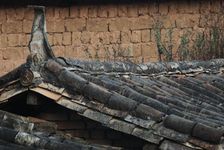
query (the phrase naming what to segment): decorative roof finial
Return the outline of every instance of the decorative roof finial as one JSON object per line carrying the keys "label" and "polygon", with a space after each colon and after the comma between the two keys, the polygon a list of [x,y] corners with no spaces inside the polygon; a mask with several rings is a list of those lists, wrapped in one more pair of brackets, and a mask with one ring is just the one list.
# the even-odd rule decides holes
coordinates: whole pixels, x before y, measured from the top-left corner
{"label": "decorative roof finial", "polygon": [[28,57],[31,62],[31,65],[32,69],[37,70],[38,70],[38,66],[50,58],[54,58],[55,57],[54,55],[47,39],[46,30],[46,26],[45,11],[45,7],[43,6],[30,6],[28,7],[34,8],[35,12],[35,18],[34,18],[32,30],[31,35],[31,39],[29,44],[30,56]]}

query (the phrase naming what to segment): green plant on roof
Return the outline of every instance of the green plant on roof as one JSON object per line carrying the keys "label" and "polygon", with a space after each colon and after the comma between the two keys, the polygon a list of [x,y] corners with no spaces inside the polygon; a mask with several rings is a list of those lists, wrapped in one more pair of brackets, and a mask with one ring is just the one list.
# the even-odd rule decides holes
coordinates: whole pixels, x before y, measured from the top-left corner
{"label": "green plant on roof", "polygon": [[90,50],[87,48],[84,49],[84,50],[86,57],[92,59],[93,58],[91,52],[90,54]]}
{"label": "green plant on roof", "polygon": [[185,60],[189,60],[190,53],[189,48],[189,40],[188,35],[190,34],[186,33],[184,34],[180,37],[180,45],[178,47],[177,54],[178,52],[179,60],[181,61]]}
{"label": "green plant on roof", "polygon": [[167,35],[168,33],[168,41],[162,41],[161,34],[162,23],[161,22],[157,22],[154,27],[153,30],[154,28],[154,33],[155,39],[157,46],[158,56],[160,61],[164,60],[165,61],[171,61],[173,60],[172,51],[173,44],[172,43],[172,29],[169,29]]}

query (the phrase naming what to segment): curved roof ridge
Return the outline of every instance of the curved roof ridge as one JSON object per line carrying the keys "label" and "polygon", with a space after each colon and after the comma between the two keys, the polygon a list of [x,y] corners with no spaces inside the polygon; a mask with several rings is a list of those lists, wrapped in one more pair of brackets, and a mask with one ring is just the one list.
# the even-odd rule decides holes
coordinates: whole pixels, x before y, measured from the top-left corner
{"label": "curved roof ridge", "polygon": [[90,61],[88,60],[84,60],[65,58],[60,57],[56,59],[64,66],[69,67],[79,68],[83,69],[87,71],[98,72],[129,72],[143,74],[149,74],[170,73],[189,73],[193,72],[214,71],[218,71],[224,67],[224,59],[214,59],[206,61],[190,61],[158,62],[150,62],[142,64],[138,64],[130,62],[112,61],[98,61],[94,60]]}

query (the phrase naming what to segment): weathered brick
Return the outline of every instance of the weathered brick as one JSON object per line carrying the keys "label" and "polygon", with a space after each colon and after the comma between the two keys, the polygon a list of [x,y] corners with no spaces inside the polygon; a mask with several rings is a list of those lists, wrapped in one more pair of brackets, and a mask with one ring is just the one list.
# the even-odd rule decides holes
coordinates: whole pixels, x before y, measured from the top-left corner
{"label": "weathered brick", "polygon": [[88,19],[87,22],[87,30],[90,31],[95,31],[93,32],[100,31],[108,31],[108,20],[106,19],[102,19],[98,18],[94,19],[96,18],[92,19]]}
{"label": "weathered brick", "polygon": [[142,42],[141,41],[141,31],[132,31],[131,36],[131,42],[136,43]]}
{"label": "weathered brick", "polygon": [[80,45],[82,46],[78,46],[76,47],[77,55],[76,54],[75,58],[82,59],[89,59],[89,54],[87,53],[88,51],[88,49],[86,45]]}
{"label": "weathered brick", "polygon": [[23,32],[26,33],[31,33],[33,22],[29,20],[23,20]]}
{"label": "weathered brick", "polygon": [[65,56],[65,50],[64,46],[52,46],[52,48],[54,52],[55,56],[60,57],[58,56],[63,57]]}
{"label": "weathered brick", "polygon": [[109,44],[110,43],[109,38],[109,32],[100,32],[99,35],[99,39],[100,43],[105,44]]}
{"label": "weathered brick", "polygon": [[159,12],[159,6],[158,2],[152,2],[150,3],[149,4],[149,14],[155,14]]}
{"label": "weathered brick", "polygon": [[25,63],[25,59],[19,59],[17,60],[12,61],[14,62],[9,61],[13,64],[13,67],[12,68],[8,68],[8,72],[9,72],[13,69],[18,67],[22,64]]}
{"label": "weathered brick", "polygon": [[[168,41],[166,34],[167,29],[172,28],[172,37],[173,51],[176,51],[180,42],[180,38],[185,28],[194,29],[190,36],[189,34],[191,42],[195,40],[196,32],[204,32],[201,30],[214,26],[223,26],[223,19],[218,16],[221,12],[220,8],[221,4],[217,1],[207,2],[188,1],[190,2],[169,2],[169,4],[165,3],[152,2],[148,3],[139,3],[135,6],[126,4],[110,5],[112,4],[102,6],[104,9],[101,15],[108,18],[97,18],[97,10],[100,5],[84,6],[73,6],[69,8],[67,7],[46,7],[47,26],[49,33],[49,41],[52,45],[55,41],[54,34],[62,34],[62,42],[60,37],[56,43],[64,46],[54,46],[56,54],[63,57],[65,55],[69,57],[88,58],[84,50],[88,48],[93,58],[98,53],[100,59],[112,59],[114,50],[122,51],[121,48],[128,49],[128,47],[132,49],[132,55],[126,54],[127,50],[121,53],[126,58],[134,58],[140,62],[144,57],[144,61],[154,61],[158,59],[156,55],[152,56],[148,54],[146,56],[138,50],[142,48],[138,42],[142,42],[148,45],[151,41],[155,42],[154,34],[152,31],[150,36],[150,30],[153,30],[156,21],[162,22],[162,40],[166,42]],[[0,47],[4,49],[8,46],[13,47],[22,47],[24,55],[23,57],[15,61],[19,62],[25,58],[29,53],[27,46],[29,41],[33,18],[33,9],[16,8],[9,7],[0,10]],[[81,37],[81,32],[85,33],[83,31],[92,33],[89,40],[85,43],[85,38]],[[138,35],[123,34],[129,31],[141,31],[141,41],[139,41]],[[75,23],[79,24],[79,19],[84,21],[79,25],[84,27],[77,28],[77,25],[73,25],[73,23],[67,23],[75,18],[78,20]],[[10,60],[12,58],[7,58],[5,54],[0,53],[0,57],[4,54],[4,59]],[[168,7],[169,7],[169,11],[168,15],[165,15]],[[87,29],[86,21],[90,23]],[[83,13],[81,13],[81,7],[83,7]],[[80,54],[76,51],[82,51]],[[69,28],[73,33],[68,31]],[[66,28],[65,25],[66,20],[67,21]],[[134,44],[130,44],[131,40]],[[122,43],[122,47],[118,45]],[[137,16],[136,13],[136,8],[137,6]],[[80,40],[84,41],[82,44]],[[108,54],[112,56],[107,57]],[[88,11],[88,16],[86,15]],[[73,34],[78,33],[77,35]]]}
{"label": "weathered brick", "polygon": [[146,43],[142,44],[142,56],[145,57],[150,57],[151,58],[159,56],[158,55],[157,51],[157,47],[156,43],[150,42],[151,43]]}
{"label": "weathered brick", "polygon": [[[57,19],[61,18],[61,14],[60,16],[61,11],[63,11],[63,7],[58,8],[60,7],[54,7],[54,14],[53,18],[56,19]],[[65,19],[63,17],[62,15],[62,19]]]}
{"label": "weathered brick", "polygon": [[85,31],[81,33],[81,42],[84,44],[90,43],[91,38],[91,34],[93,33],[86,31]]}
{"label": "weathered brick", "polygon": [[176,24],[178,28],[190,28],[198,25],[199,23],[199,21],[200,15],[194,14],[195,15],[185,14],[181,14],[183,15],[179,15],[176,21]]}
{"label": "weathered brick", "polygon": [[[25,63],[25,59],[17,59],[19,60],[14,60],[13,63],[13,68],[16,68],[20,66],[21,64]],[[11,68],[9,68],[9,72],[10,71],[13,69]]]}
{"label": "weathered brick", "polygon": [[97,59],[101,58],[99,59],[106,60],[111,60],[112,56],[110,56],[114,53],[112,53],[113,51],[111,46],[109,45],[103,45],[103,44],[99,46],[98,45],[97,49],[98,47],[96,55],[98,54],[99,58]]}
{"label": "weathered brick", "polygon": [[178,47],[179,46],[178,43],[180,43],[181,37],[180,39],[181,33],[182,35],[181,29],[173,29],[172,32],[172,41],[177,44],[172,45],[174,46],[172,47]]}
{"label": "weathered brick", "polygon": [[153,57],[145,56],[147,57],[143,57],[143,61],[144,63],[151,62],[158,62],[158,55],[157,57]]}
{"label": "weathered brick", "polygon": [[178,1],[173,2],[175,1],[172,2],[170,1],[168,2],[169,4],[169,15],[177,14],[178,12]]}
{"label": "weathered brick", "polygon": [[98,7],[93,5],[94,6],[90,6],[88,10],[88,17],[92,18],[96,18],[97,16]]}
{"label": "weathered brick", "polygon": [[114,60],[113,52],[110,45],[104,45],[106,46],[102,45],[98,48],[100,49],[97,49],[96,56],[99,56],[94,59],[105,61],[109,61]]}
{"label": "weathered brick", "polygon": [[138,9],[137,5],[133,4],[129,5],[127,7],[127,16],[130,17],[138,17]]}
{"label": "weathered brick", "polygon": [[149,42],[151,39],[151,34],[150,30],[141,30],[141,41],[144,42]]}
{"label": "weathered brick", "polygon": [[16,15],[16,19],[19,20],[23,20],[24,18],[25,13],[24,15],[25,12],[25,9],[23,8],[16,8],[15,11]]}
{"label": "weathered brick", "polygon": [[24,57],[24,51],[23,47],[8,47],[4,49],[3,50],[3,59],[6,60],[16,60],[23,59]]}
{"label": "weathered brick", "polygon": [[29,34],[20,34],[19,37],[19,44],[20,46],[24,46],[28,48],[29,43],[30,41],[31,35]]}
{"label": "weathered brick", "polygon": [[153,18],[149,16],[142,16],[144,17],[139,17],[135,19],[135,18],[131,20],[131,29],[133,30],[144,29],[148,29],[153,28],[154,25]]}
{"label": "weathered brick", "polygon": [[220,13],[221,9],[223,9],[222,5],[223,6],[224,5],[220,4],[224,2],[220,1],[211,1],[210,6],[211,4],[211,7],[210,12],[215,13]]}
{"label": "weathered brick", "polygon": [[86,26],[86,22],[85,19],[81,18],[83,19],[69,19],[65,20],[65,27],[66,31],[73,31],[71,32],[76,31],[83,31]]}
{"label": "weathered brick", "polygon": [[20,34],[9,34],[7,35],[7,39],[8,43],[7,41],[8,44],[6,45],[10,47],[11,45],[11,47],[15,46],[19,46],[20,42],[19,44],[19,38]]}
{"label": "weathered brick", "polygon": [[100,6],[99,7],[97,12],[98,16],[97,14],[98,17],[106,18],[108,15],[106,14],[108,14],[107,10],[107,6],[106,5],[102,5]]}
{"label": "weathered brick", "polygon": [[21,33],[23,28],[22,27],[22,21],[9,21],[11,22],[7,22],[3,24],[3,32],[6,33]]}
{"label": "weathered brick", "polygon": [[116,5],[108,5],[107,10],[108,8],[108,17],[111,18],[113,17],[117,17],[118,14],[117,7]]}
{"label": "weathered brick", "polygon": [[6,13],[7,21],[15,21],[16,19],[16,13],[14,8],[8,8],[7,10],[6,8]]}
{"label": "weathered brick", "polygon": [[161,35],[164,35],[161,37],[161,41],[164,43],[162,44],[169,44],[171,40],[171,44],[173,41],[173,29],[161,29]]}
{"label": "weathered brick", "polygon": [[24,15],[24,19],[29,20],[33,20],[34,16],[34,9],[30,8],[26,9],[25,10]]}
{"label": "weathered brick", "polygon": [[132,23],[130,18],[117,18],[115,19],[111,19],[109,23],[109,30],[112,31],[117,31],[130,30]]}
{"label": "weathered brick", "polygon": [[53,9],[55,10],[54,13],[55,16],[53,17],[57,18],[64,19],[69,17],[69,8],[67,7],[60,7]]}
{"label": "weathered brick", "polygon": [[91,59],[100,59],[98,58],[102,56],[100,56],[101,54],[100,53],[101,51],[98,45],[88,45],[86,49],[84,49],[84,53],[86,58]]}
{"label": "weathered brick", "polygon": [[167,15],[169,11],[169,7],[168,2],[161,2],[163,3],[159,3],[159,13],[162,15]]}
{"label": "weathered brick", "polygon": [[3,48],[0,48],[0,60],[4,59],[3,58]]}
{"label": "weathered brick", "polygon": [[158,16],[157,18],[158,20],[156,21],[161,22],[161,26],[165,28],[176,28],[176,20],[178,19],[178,15],[174,14],[170,14],[172,15],[162,16]]}
{"label": "weathered brick", "polygon": [[119,5],[118,6],[118,15],[119,17],[123,17],[127,16],[128,12],[127,7],[125,4],[121,4]]}
{"label": "weathered brick", "polygon": [[222,21],[218,14],[207,14],[203,15],[200,15],[199,25],[197,26],[205,28],[207,27],[212,28],[210,27],[218,26]]}
{"label": "weathered brick", "polygon": [[199,13],[200,11],[200,2],[198,1],[189,1],[189,6],[188,13],[195,14]]}
{"label": "weathered brick", "polygon": [[186,13],[188,14],[199,13],[200,2],[198,1],[180,1],[178,2],[177,3],[177,11],[178,13],[182,13],[186,14]]}
{"label": "weathered brick", "polygon": [[143,63],[144,62],[144,58],[141,56],[139,57],[135,57],[134,61],[133,62],[137,64]]}
{"label": "weathered brick", "polygon": [[120,47],[118,55],[118,57],[130,57],[134,56],[133,51],[133,45],[131,44],[121,44]]}
{"label": "weathered brick", "polygon": [[0,73],[1,75],[2,73],[2,75],[7,73],[13,69],[13,64],[14,60],[0,60],[0,63],[3,65],[0,65],[1,72]]}
{"label": "weathered brick", "polygon": [[81,43],[81,32],[72,32],[72,45],[80,45]]}
{"label": "weathered brick", "polygon": [[81,6],[79,6],[79,8],[80,12],[79,17],[83,18],[87,18],[88,16],[88,7],[85,5]]}
{"label": "weathered brick", "polygon": [[121,43],[125,44],[126,43],[130,43],[131,39],[131,31],[121,31]]}
{"label": "weathered brick", "polygon": [[7,21],[11,21],[20,20],[24,19],[24,9],[22,8],[10,8],[6,9],[6,11]]}
{"label": "weathered brick", "polygon": [[0,48],[6,48],[7,46],[7,34],[1,34],[0,39]]}
{"label": "weathered brick", "polygon": [[141,16],[148,15],[149,13],[148,7],[149,8],[147,4],[143,3],[141,4],[139,4],[138,7],[138,15]]}
{"label": "weathered brick", "polygon": [[30,54],[29,47],[25,46],[26,47],[23,47],[24,51],[24,55],[23,58],[24,56],[23,60],[25,61],[28,55]]}
{"label": "weathered brick", "polygon": [[94,45],[100,44],[99,35],[100,32],[93,32],[93,34],[91,34],[91,44]]}
{"label": "weathered brick", "polygon": [[204,1],[200,3],[200,6],[199,10],[200,14],[208,14],[209,13],[211,8],[210,1]]}
{"label": "weathered brick", "polygon": [[188,10],[188,1],[181,1],[183,2],[180,1],[178,2],[177,3],[177,13],[186,13]]}
{"label": "weathered brick", "polygon": [[133,53],[134,57],[138,57],[142,55],[141,48],[141,44],[133,44]]}
{"label": "weathered brick", "polygon": [[64,32],[65,31],[64,20],[58,20],[54,21],[54,32]]}
{"label": "weathered brick", "polygon": [[46,18],[46,20],[54,20],[55,19],[54,16],[54,7],[48,7],[46,10],[45,14]]}
{"label": "weathered brick", "polygon": [[70,16],[71,18],[75,18],[79,17],[79,11],[78,6],[71,6],[70,9]]}
{"label": "weathered brick", "polygon": [[0,34],[2,34],[2,24],[0,24]]}
{"label": "weathered brick", "polygon": [[58,46],[62,45],[62,34],[60,33],[55,33],[53,36],[53,45]]}
{"label": "weathered brick", "polygon": [[70,46],[65,46],[65,57],[70,58],[72,58],[77,55],[75,48],[76,47]]}
{"label": "weathered brick", "polygon": [[120,34],[121,36],[120,31],[112,31],[114,32],[110,32],[109,39],[110,43],[112,44],[116,43],[120,43],[121,41]]}
{"label": "weathered brick", "polygon": [[47,21],[46,25],[47,23],[47,31],[50,32],[64,32],[65,30],[64,24],[64,20],[51,20]]}
{"label": "weathered brick", "polygon": [[0,9],[0,23],[2,23],[6,21],[6,14],[5,9]]}
{"label": "weathered brick", "polygon": [[49,34],[47,34],[48,41],[51,46],[53,45],[53,34],[51,33]]}
{"label": "weathered brick", "polygon": [[63,45],[71,45],[71,38],[72,40],[71,32],[64,32],[63,35],[63,40],[62,38],[63,42],[62,40]]}

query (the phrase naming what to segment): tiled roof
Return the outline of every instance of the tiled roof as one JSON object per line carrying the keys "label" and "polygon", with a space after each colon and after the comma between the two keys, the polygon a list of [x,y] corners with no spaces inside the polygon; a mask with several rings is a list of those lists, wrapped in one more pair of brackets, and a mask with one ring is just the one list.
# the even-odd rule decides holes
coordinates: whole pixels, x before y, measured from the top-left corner
{"label": "tiled roof", "polygon": [[[123,63],[123,72],[120,66],[119,71],[115,67],[113,72],[107,71],[97,71],[93,68],[89,67],[90,63],[86,62],[78,61],[73,62],[73,66],[63,67],[53,60],[47,61],[45,69],[51,71],[51,73],[43,74],[42,78],[38,80],[38,85],[33,85],[28,88],[21,85],[21,80],[16,80],[6,85],[8,86],[2,86],[0,100],[1,102],[5,102],[11,97],[25,91],[31,91],[36,92],[54,100],[58,104],[70,109],[77,111],[81,115],[99,122],[108,127],[128,134],[131,134],[152,143],[159,144],[165,139],[165,144],[175,140],[174,146],[180,146],[177,143],[193,147],[196,146],[209,149],[220,143],[223,133],[223,103],[224,77],[221,67],[224,61],[220,59],[207,62],[200,62],[203,64],[214,64],[207,69],[197,65],[198,70],[181,70],[188,73],[182,73],[179,71],[169,72],[163,71],[155,74],[135,73],[135,71],[124,71],[127,65],[134,67],[133,65]],[[115,64],[106,62],[107,66]],[[153,63],[154,66],[160,65],[160,63]],[[85,69],[80,69],[81,63]],[[80,67],[73,67],[79,65]],[[48,77],[50,74],[51,78]]]}
{"label": "tiled roof", "polygon": [[45,149],[60,150],[67,149],[65,150],[72,149],[93,149],[97,150],[108,149],[116,149],[116,148],[104,146],[94,145],[85,142],[80,139],[75,139],[56,130],[56,124],[34,118],[28,117],[24,117],[13,114],[3,111],[0,110],[0,118],[1,122],[0,127],[0,149],[9,150],[14,150],[12,149],[20,150],[24,150]]}
{"label": "tiled roof", "polygon": [[[95,61],[91,62],[67,59],[65,58],[55,58],[47,42],[45,32],[42,28],[35,28],[33,34],[30,45],[38,43],[44,49],[31,49],[31,55],[27,58],[27,63],[18,68],[6,75],[0,78],[0,103],[6,102],[9,98],[25,91],[30,91],[39,93],[53,100],[58,104],[72,110],[76,111],[81,115],[101,123],[109,128],[135,136],[151,143],[157,144],[162,149],[216,149],[222,146],[222,141],[224,128],[224,109],[222,105],[224,104],[224,77],[223,73],[224,59],[219,59],[207,61],[183,62],[158,63],[138,64],[115,62],[101,62]],[[41,27],[40,24],[34,27]],[[39,37],[35,39],[35,34]],[[40,34],[42,32],[42,39]]]}

